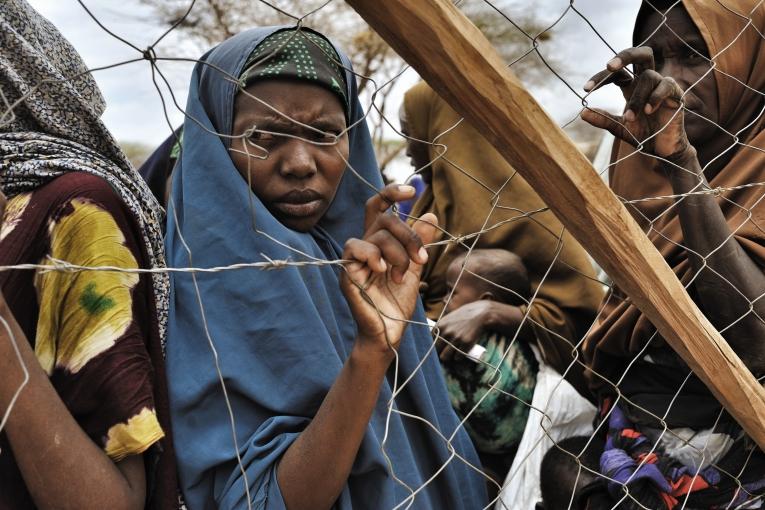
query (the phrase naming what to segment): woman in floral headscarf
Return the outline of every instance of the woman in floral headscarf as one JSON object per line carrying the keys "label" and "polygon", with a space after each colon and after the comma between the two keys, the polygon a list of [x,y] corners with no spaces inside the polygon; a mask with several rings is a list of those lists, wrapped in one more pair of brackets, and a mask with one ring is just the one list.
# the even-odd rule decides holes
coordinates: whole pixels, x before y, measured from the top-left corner
{"label": "woman in floral headscarf", "polygon": [[[78,55],[56,29],[22,0],[8,0],[0,10],[0,92],[3,116],[0,122],[0,172],[2,190],[9,198],[0,236],[0,265],[41,264],[38,270],[11,270],[0,272],[0,308],[5,328],[0,328],[0,410],[9,416],[0,435],[0,509],[46,508],[172,508],[178,501],[168,424],[161,344],[166,322],[168,284],[165,276],[113,271],[64,272],[47,269],[59,261],[82,266],[115,266],[128,270],[164,266],[161,232],[162,211],[100,120],[104,105],[96,84]],[[17,389],[26,381],[22,363],[28,371],[28,380],[17,398]]]}

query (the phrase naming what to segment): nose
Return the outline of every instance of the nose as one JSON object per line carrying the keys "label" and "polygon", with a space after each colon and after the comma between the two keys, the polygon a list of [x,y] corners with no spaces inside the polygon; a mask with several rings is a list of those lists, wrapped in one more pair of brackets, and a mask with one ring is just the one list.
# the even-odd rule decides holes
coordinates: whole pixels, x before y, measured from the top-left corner
{"label": "nose", "polygon": [[286,177],[298,179],[308,179],[317,173],[317,167],[314,152],[315,147],[311,144],[302,140],[294,139],[290,143],[283,147],[284,151],[281,162],[280,169],[280,173]]}

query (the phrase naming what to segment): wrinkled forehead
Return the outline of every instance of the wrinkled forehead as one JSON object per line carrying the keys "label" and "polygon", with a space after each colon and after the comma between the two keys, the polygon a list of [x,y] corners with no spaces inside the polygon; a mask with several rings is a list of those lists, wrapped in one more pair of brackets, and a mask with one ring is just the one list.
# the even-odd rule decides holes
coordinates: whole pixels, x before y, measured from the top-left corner
{"label": "wrinkled forehead", "polygon": [[284,79],[268,79],[254,82],[238,92],[234,107],[235,125],[244,122],[264,122],[273,127],[297,128],[303,125],[312,126],[318,122],[322,127],[332,123],[332,130],[341,129],[346,126],[345,110],[340,100],[336,95],[324,88],[309,82]]}

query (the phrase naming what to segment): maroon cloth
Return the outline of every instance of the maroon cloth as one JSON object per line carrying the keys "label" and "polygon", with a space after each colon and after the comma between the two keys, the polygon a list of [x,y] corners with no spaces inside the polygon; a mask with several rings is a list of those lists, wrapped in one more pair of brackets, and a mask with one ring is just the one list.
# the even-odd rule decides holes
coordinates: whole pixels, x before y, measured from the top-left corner
{"label": "maroon cloth", "polygon": [[[177,485],[170,432],[164,369],[150,275],[142,274],[130,293],[132,300],[132,317],[127,328],[111,346],[95,355],[75,371],[57,362],[50,373],[51,382],[64,403],[89,437],[102,448],[106,448],[109,429],[132,418],[146,408],[156,413],[164,438],[147,442],[144,460],[147,470],[148,508],[177,508]],[[4,237],[0,237],[0,265],[44,263],[51,252],[50,226],[75,211],[73,203],[92,205],[111,216],[124,237],[124,244],[140,267],[146,267],[146,257],[136,223],[128,209],[104,180],[86,173],[68,173],[31,192],[21,214],[15,216],[11,201],[5,220]],[[34,284],[39,271],[29,270],[0,271],[0,287],[10,308],[29,341],[33,343],[38,336],[41,297]],[[0,433],[0,509],[35,508],[16,464],[6,436]],[[114,306],[113,299],[106,297],[84,302],[85,297],[74,292],[75,278],[98,280],[96,271],[68,274],[64,282],[71,281],[71,289],[65,282],[56,292],[55,304],[65,310],[88,306],[96,309],[92,324],[99,320],[99,307]],[[83,228],[75,231],[84,238],[73,241],[79,245],[91,242]],[[8,222],[17,222],[11,231]]]}

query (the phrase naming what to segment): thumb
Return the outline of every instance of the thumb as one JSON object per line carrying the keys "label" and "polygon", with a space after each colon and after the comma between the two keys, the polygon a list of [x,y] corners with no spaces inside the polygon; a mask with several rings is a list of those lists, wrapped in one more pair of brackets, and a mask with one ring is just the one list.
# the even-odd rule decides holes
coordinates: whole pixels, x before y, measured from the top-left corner
{"label": "thumb", "polygon": [[412,226],[413,229],[420,238],[423,244],[426,245],[432,242],[435,238],[437,233],[438,221],[437,217],[432,213],[426,213],[416,220]]}

